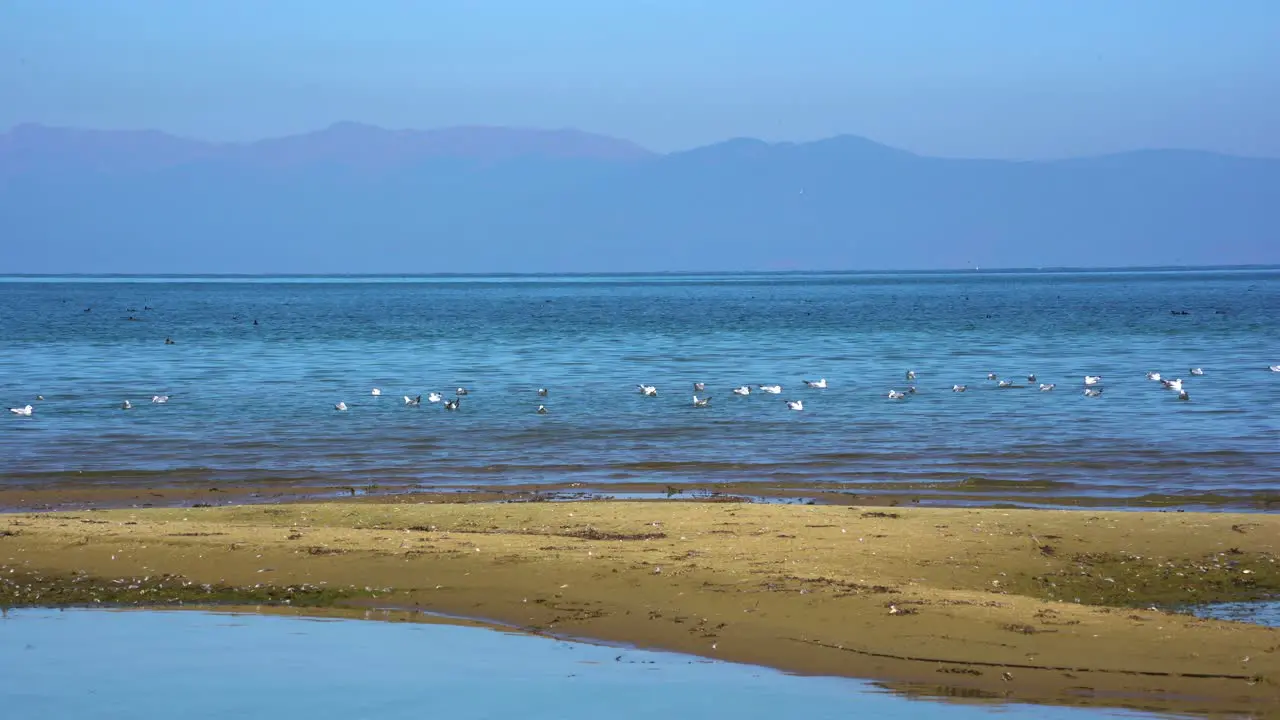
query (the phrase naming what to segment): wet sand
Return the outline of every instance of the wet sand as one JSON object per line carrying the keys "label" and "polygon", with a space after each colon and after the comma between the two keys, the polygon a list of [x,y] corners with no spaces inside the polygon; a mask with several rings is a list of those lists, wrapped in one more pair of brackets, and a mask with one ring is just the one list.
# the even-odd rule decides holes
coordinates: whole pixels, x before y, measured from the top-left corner
{"label": "wet sand", "polygon": [[422,502],[432,497],[396,495],[317,503],[8,513],[0,516],[0,605],[271,605],[339,611],[364,608],[417,609],[494,621],[531,631],[660,648],[802,672],[870,678],[905,692],[1201,713],[1265,713],[1280,707],[1280,630],[1202,619],[1166,611],[1183,603],[1267,597],[1280,592],[1280,516],[1258,514],[971,509],[724,502]]}

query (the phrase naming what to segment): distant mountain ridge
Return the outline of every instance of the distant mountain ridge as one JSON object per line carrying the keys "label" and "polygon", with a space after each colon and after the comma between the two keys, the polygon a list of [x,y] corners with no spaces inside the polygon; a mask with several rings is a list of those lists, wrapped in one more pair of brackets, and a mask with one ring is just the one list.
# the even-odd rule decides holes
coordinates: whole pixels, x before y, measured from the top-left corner
{"label": "distant mountain ridge", "polygon": [[396,131],[345,121],[315,132],[244,143],[214,143],[150,131],[102,131],[22,125],[0,135],[0,273],[298,273],[683,271],[893,269],[992,267],[1270,264],[1280,261],[1280,160],[1177,150],[1151,150],[1051,161],[962,160],[926,157],[847,134],[804,144],[738,138],[682,152],[659,154],[631,142],[580,131],[483,127]]}

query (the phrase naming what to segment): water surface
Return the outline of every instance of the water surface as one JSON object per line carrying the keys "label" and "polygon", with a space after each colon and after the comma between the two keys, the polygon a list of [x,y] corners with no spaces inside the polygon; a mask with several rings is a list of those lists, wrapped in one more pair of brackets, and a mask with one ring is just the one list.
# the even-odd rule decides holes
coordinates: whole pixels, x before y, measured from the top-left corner
{"label": "water surface", "polygon": [[[1098,497],[1114,504],[1165,494],[1189,505],[1222,501],[1253,509],[1276,494],[1280,468],[1280,374],[1266,371],[1280,360],[1280,270],[1196,271],[488,278],[174,278],[14,279],[0,285],[0,404],[36,405],[34,418],[0,417],[1,483],[128,481],[212,484],[280,480],[351,484],[401,482],[428,484],[686,482],[840,483],[850,488],[979,492],[1049,504],[1067,497]],[[439,391],[450,396],[458,385],[472,389],[459,412],[405,407],[400,396]],[[1143,377],[1149,369],[1184,379],[1192,400],[1184,402]],[[729,389],[742,384],[779,383],[784,394],[734,397]],[[889,389],[905,389],[905,370],[915,369],[917,393],[900,402],[887,399]],[[1086,399],[1081,392],[1084,374],[1104,376],[1104,396]],[[690,407],[693,381],[707,382],[712,408]],[[1017,379],[1022,388],[997,389],[986,373]],[[638,382],[658,385],[659,398],[644,398],[634,391]],[[1044,394],[1024,378],[1030,372],[1057,389]],[[825,376],[829,390],[809,390],[800,381]],[[804,412],[788,412],[782,399],[803,399]],[[166,406],[148,403],[155,393],[172,396]]]}
{"label": "water surface", "polygon": [[1008,705],[962,705],[909,699],[883,692],[864,682],[840,678],[798,677],[759,667],[709,661],[687,656],[566,642],[471,627],[218,614],[184,611],[20,610],[0,619],[0,667],[5,668],[0,700],[7,716],[30,718],[298,718],[347,720],[443,717],[569,720],[609,718],[839,718],[862,717],[954,720],[1039,718],[1068,720],[1104,717],[1141,717],[1132,713]]}

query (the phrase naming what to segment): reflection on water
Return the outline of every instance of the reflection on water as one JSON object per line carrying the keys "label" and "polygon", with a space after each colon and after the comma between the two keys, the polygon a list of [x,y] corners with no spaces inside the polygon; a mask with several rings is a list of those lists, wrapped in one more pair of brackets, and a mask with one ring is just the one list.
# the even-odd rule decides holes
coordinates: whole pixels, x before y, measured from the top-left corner
{"label": "reflection on water", "polygon": [[22,610],[0,620],[0,704],[7,718],[291,718],[356,720],[360,718],[541,718],[564,720],[623,717],[834,718],[1046,718],[1141,717],[1131,713],[1022,706],[960,705],[909,699],[885,693],[864,682],[839,678],[798,677],[759,667],[716,662],[688,656],[573,643],[471,627],[182,612]]}
{"label": "reflection on water", "polygon": [[1250,623],[1272,627],[1280,628],[1280,599],[1256,602],[1220,603],[1200,606],[1189,608],[1190,612],[1200,617]]}

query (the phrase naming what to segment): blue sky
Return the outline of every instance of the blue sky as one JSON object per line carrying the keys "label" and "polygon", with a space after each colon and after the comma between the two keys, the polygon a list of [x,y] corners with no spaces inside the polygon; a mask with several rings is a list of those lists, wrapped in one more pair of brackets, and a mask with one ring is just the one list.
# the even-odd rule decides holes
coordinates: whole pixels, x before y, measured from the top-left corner
{"label": "blue sky", "polygon": [[154,128],[210,139],[251,139],[314,129],[342,119],[395,127],[434,127],[461,124],[575,127],[631,139],[658,150],[682,149],[735,136],[801,141],[849,132],[932,155],[1002,157],[1057,157],[1145,147],[1201,148],[1249,155],[1280,156],[1280,3],[1273,0],[1044,0],[885,0],[703,0],[469,0],[329,2],[308,0],[3,0],[0,11],[0,129],[25,121],[104,128]]}

